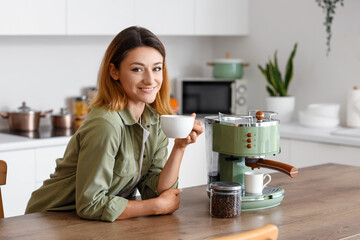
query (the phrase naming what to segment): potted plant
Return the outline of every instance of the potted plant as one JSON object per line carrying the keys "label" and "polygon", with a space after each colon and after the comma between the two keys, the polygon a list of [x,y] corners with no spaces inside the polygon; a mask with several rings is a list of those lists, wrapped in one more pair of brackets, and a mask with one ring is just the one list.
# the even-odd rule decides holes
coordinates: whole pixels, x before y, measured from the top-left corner
{"label": "potted plant", "polygon": [[266,80],[268,85],[266,87],[268,93],[271,96],[267,98],[266,103],[267,110],[274,111],[279,114],[279,118],[283,123],[290,122],[292,119],[295,107],[295,96],[288,96],[288,89],[292,79],[293,75],[293,59],[295,56],[297,48],[297,43],[295,43],[294,47],[289,57],[286,67],[286,72],[283,78],[278,66],[277,56],[277,52],[275,50],[273,62],[270,58],[264,69],[262,66],[258,65],[258,67],[263,74]]}

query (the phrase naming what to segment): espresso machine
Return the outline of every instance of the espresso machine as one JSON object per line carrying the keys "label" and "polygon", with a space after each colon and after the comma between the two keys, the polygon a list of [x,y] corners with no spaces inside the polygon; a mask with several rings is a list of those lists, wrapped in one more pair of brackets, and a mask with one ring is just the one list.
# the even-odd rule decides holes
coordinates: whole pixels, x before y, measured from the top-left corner
{"label": "espresso machine", "polygon": [[280,121],[276,119],[277,113],[270,111],[249,111],[248,115],[242,116],[221,114],[214,116],[209,116],[205,117],[206,150],[208,173],[207,192],[209,193],[211,183],[219,181],[234,182],[242,183],[243,188],[241,206],[242,211],[246,211],[270,208],[279,205],[283,199],[285,194],[284,188],[267,186],[260,195],[252,195],[245,193],[244,173],[253,171],[256,168],[264,167],[282,172],[293,178],[297,176],[298,170],[294,167],[284,163],[265,159],[266,156],[274,155],[281,152],[280,145]]}

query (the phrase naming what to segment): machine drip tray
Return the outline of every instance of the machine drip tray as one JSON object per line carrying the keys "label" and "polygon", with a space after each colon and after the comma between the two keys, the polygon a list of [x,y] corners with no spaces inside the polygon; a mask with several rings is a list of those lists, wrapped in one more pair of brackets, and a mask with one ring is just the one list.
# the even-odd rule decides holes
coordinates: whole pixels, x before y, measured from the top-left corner
{"label": "machine drip tray", "polygon": [[285,193],[284,189],[283,189],[279,187],[274,187],[268,186],[270,187],[265,187],[262,194],[260,195],[256,195],[246,194],[242,197],[241,210],[244,211],[251,211],[256,210],[265,209],[277,206],[280,204],[284,197],[284,193]]}

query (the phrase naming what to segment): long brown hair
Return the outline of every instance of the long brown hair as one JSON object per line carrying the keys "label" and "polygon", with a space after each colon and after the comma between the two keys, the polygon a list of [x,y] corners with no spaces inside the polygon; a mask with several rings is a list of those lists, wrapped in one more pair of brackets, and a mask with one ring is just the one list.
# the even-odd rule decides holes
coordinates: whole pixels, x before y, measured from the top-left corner
{"label": "long brown hair", "polygon": [[110,74],[110,64],[113,63],[117,69],[120,67],[120,63],[126,56],[128,52],[132,49],[143,46],[152,47],[159,51],[163,58],[163,79],[161,87],[157,94],[154,102],[150,104],[160,115],[165,114],[174,114],[170,105],[170,83],[167,72],[165,57],[166,55],[164,46],[158,38],[150,31],[144,28],[135,26],[124,29],[111,42],[106,51],[100,67],[98,78],[98,91],[91,103],[91,107],[100,106],[104,106],[113,111],[121,111],[127,106],[128,98],[120,82],[121,81],[114,81]]}

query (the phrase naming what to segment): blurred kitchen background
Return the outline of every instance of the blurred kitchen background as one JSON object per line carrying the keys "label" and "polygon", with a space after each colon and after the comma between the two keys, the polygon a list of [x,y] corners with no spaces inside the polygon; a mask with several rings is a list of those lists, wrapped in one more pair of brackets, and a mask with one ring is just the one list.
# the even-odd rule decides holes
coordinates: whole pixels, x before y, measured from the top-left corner
{"label": "blurred kitchen background", "polygon": [[[175,82],[183,77],[212,77],[212,68],[205,63],[218,58],[224,58],[226,52],[231,52],[232,58],[239,58],[251,64],[244,69],[244,77],[248,82],[248,109],[263,109],[268,95],[265,89],[266,81],[256,65],[264,65],[277,49],[280,69],[284,73],[286,62],[295,42],[299,43],[294,62],[294,76],[288,93],[296,97],[296,111],[303,109],[310,103],[339,103],[341,123],[345,121],[347,91],[356,85],[360,86],[360,0],[345,0],[343,7],[338,3],[332,25],[331,51],[327,57],[326,48],[325,14],[315,0],[253,0],[249,1],[227,0],[218,1],[212,0],[165,1],[158,0],[150,1],[86,1],[64,0],[50,1],[42,0],[28,1],[24,0],[14,1],[0,0],[0,111],[15,111],[24,100],[31,108],[41,111],[52,109],[56,111],[65,106],[67,99],[81,95],[84,88],[96,86],[97,75],[104,52],[115,35],[124,28],[142,21],[135,21],[129,16],[125,22],[118,21],[117,27],[108,28],[98,27],[99,23],[119,14],[130,14],[123,8],[136,7],[137,17],[146,19],[141,25],[157,33],[167,49],[167,64],[173,88],[177,87]],[[185,23],[194,13],[195,9],[185,7],[196,5],[198,13],[210,3],[221,6],[210,11],[207,29],[219,27],[217,22],[226,20],[223,29],[234,25],[241,30],[237,33],[193,33],[182,30],[177,23]],[[166,11],[166,4],[179,4],[178,10]],[[29,19],[23,13],[28,8],[36,10]],[[9,120],[0,118],[0,128],[7,128]],[[43,26],[32,26],[31,21],[42,21]],[[153,14],[157,16],[164,15],[155,21],[151,20]],[[245,9],[235,9],[238,1]],[[49,18],[48,22],[43,22],[42,18]],[[12,25],[14,30],[9,30]]]}

